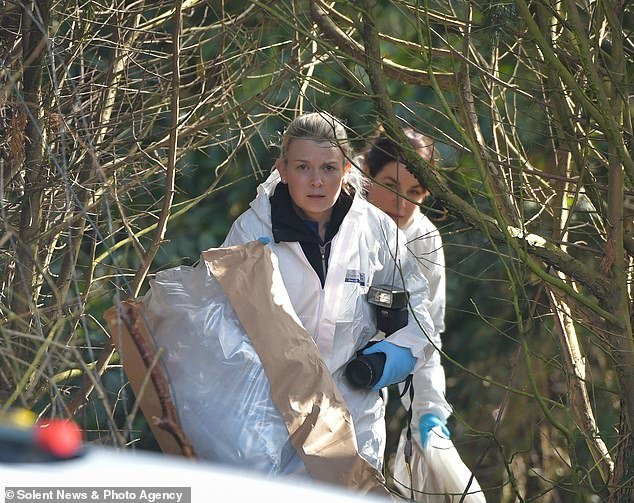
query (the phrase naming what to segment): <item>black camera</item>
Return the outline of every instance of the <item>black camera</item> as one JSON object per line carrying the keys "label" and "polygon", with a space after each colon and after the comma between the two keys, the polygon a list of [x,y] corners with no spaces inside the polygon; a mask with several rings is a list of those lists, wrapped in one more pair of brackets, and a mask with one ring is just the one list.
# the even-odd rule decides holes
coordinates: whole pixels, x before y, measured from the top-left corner
{"label": "black camera", "polygon": [[[408,292],[388,285],[370,286],[367,296],[367,301],[376,307],[377,328],[385,334],[386,338],[394,332],[407,325],[408,321],[408,315],[407,306],[409,298]],[[359,389],[368,389],[374,387],[382,375],[385,363],[385,353],[376,353],[368,355],[362,355],[363,351],[379,341],[372,341],[361,350],[357,352],[355,358],[348,363],[345,370],[346,377],[352,386]]]}

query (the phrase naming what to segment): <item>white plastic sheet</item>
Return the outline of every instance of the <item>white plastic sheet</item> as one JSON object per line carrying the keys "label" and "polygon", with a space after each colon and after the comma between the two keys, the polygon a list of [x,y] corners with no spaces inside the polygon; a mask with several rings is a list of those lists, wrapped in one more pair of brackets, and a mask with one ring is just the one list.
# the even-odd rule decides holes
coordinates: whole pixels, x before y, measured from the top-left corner
{"label": "white plastic sheet", "polygon": [[179,267],[158,273],[143,301],[146,307],[146,320],[156,346],[165,348],[164,366],[170,382],[183,429],[201,458],[252,469],[263,473],[280,475],[305,473],[305,469],[289,438],[286,426],[271,398],[269,385],[259,358],[248,337],[244,332],[218,281],[201,265],[197,267]]}
{"label": "white plastic sheet", "polygon": [[[397,486],[403,495],[410,497],[410,486],[413,490],[414,501],[418,503],[435,503],[444,502],[487,503],[479,484],[468,467],[464,464],[451,440],[443,435],[439,428],[434,428],[430,434],[429,444],[423,450],[416,441],[412,441],[411,480],[402,455],[397,457],[394,469],[394,478]],[[405,432],[402,432],[399,444],[399,449],[403,449],[405,442]]]}

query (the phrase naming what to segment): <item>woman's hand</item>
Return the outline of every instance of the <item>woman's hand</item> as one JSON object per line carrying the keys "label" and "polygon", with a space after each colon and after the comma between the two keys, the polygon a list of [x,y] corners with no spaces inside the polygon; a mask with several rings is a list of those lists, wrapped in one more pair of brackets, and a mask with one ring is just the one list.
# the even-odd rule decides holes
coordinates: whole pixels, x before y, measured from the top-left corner
{"label": "woman's hand", "polygon": [[450,433],[446,426],[446,421],[435,415],[430,413],[428,413],[421,416],[419,422],[419,426],[421,437],[422,444],[423,448],[426,448],[428,444],[432,429],[436,427],[440,427],[441,431],[448,438],[450,437]]}
{"label": "woman's hand", "polygon": [[381,378],[372,389],[376,391],[384,387],[401,382],[413,371],[416,363],[416,359],[412,354],[410,349],[395,345],[386,340],[383,340],[365,349],[362,353],[366,355],[376,353],[381,353],[385,354],[386,358],[385,364]]}

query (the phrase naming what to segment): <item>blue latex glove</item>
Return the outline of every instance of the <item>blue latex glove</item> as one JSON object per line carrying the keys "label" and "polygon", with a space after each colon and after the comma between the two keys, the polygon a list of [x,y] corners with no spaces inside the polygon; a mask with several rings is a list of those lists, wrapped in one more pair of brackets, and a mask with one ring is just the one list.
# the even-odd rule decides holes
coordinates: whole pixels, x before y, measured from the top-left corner
{"label": "blue latex glove", "polygon": [[450,437],[450,433],[446,426],[446,421],[431,413],[426,413],[420,417],[419,426],[423,448],[426,448],[430,437],[431,431],[435,426],[440,426],[442,433],[448,437]]}
{"label": "blue latex glove", "polygon": [[386,357],[383,373],[379,381],[372,389],[376,391],[385,387],[405,380],[415,367],[416,359],[409,348],[405,348],[391,343],[385,340],[383,340],[365,349],[362,353],[366,355],[376,353],[384,353]]}
{"label": "blue latex glove", "polygon": [[258,241],[265,245],[269,244],[270,240],[271,239],[266,236],[262,236],[258,238]]}

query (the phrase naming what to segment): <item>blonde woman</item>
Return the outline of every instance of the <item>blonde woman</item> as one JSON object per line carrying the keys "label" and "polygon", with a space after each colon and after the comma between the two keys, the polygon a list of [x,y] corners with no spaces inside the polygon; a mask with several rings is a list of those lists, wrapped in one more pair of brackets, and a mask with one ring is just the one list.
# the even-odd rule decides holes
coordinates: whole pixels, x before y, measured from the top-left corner
{"label": "blonde woman", "polygon": [[[351,150],[343,124],[330,114],[316,112],[302,115],[293,120],[284,133],[280,156],[270,177],[260,186],[250,208],[235,221],[223,246],[242,244],[258,239],[266,242],[277,259],[282,277],[294,310],[308,334],[312,337],[346,402],[353,420],[360,455],[381,470],[385,442],[384,406],[379,391],[383,387],[403,380],[426,362],[425,350],[429,343],[414,316],[430,335],[435,331],[427,309],[429,294],[427,283],[402,240],[397,239],[398,229],[390,218],[345,185],[346,177],[350,169]],[[373,336],[377,333],[375,311],[365,298],[370,285],[395,283],[408,290],[415,313],[409,313],[409,323],[386,339],[364,349]],[[380,353],[385,354],[385,365],[381,380],[370,389],[356,389],[348,383],[344,374],[345,365],[362,349],[365,354]]]}

